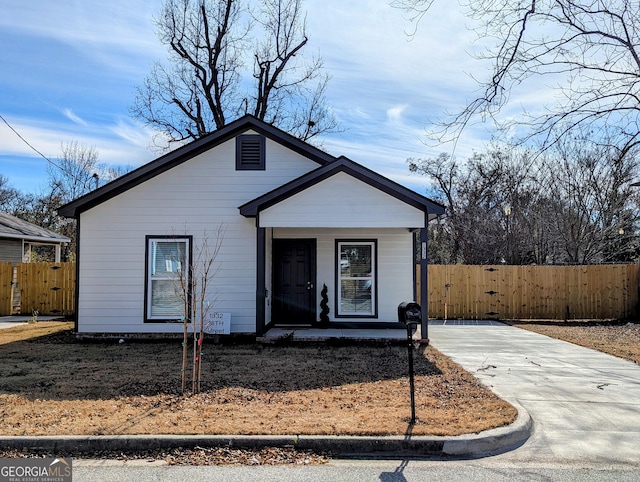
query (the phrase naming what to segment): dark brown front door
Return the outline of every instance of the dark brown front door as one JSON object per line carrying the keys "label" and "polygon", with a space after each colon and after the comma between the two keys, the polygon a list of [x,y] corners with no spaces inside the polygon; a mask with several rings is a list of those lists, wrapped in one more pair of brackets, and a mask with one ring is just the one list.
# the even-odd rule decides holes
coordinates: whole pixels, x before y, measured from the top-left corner
{"label": "dark brown front door", "polygon": [[316,239],[273,239],[274,260],[273,273],[273,292],[272,321],[276,324],[286,324],[307,325],[316,321],[316,291],[315,287],[316,267]]}

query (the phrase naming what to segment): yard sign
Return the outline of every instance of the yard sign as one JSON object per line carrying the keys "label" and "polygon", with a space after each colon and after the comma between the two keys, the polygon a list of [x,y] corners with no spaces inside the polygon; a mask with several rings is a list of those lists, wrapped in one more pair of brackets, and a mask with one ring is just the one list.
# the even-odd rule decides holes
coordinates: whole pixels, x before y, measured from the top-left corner
{"label": "yard sign", "polygon": [[208,317],[204,327],[204,333],[214,335],[225,334],[230,334],[230,327],[231,315],[230,313],[212,312]]}

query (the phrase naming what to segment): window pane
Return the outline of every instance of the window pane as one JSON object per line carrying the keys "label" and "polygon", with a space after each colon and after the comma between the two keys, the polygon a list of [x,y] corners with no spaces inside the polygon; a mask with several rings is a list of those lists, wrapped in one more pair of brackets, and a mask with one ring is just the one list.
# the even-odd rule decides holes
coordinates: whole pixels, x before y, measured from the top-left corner
{"label": "window pane", "polygon": [[342,276],[360,277],[369,276],[371,275],[372,267],[372,245],[355,245],[343,244],[341,248],[341,272]]}
{"label": "window pane", "polygon": [[154,241],[152,247],[153,251],[152,266],[152,276],[171,274],[176,274],[181,270],[182,264],[185,257],[185,242],[181,241]]}
{"label": "window pane", "polygon": [[360,314],[372,314],[372,304],[371,279],[363,280],[343,279],[341,283],[341,302],[340,311],[343,315],[345,313]]}
{"label": "window pane", "polygon": [[151,298],[151,311],[150,315],[153,317],[166,317],[168,318],[181,317],[184,311],[184,306],[180,288],[180,284],[178,280],[153,280],[151,286],[152,293]]}

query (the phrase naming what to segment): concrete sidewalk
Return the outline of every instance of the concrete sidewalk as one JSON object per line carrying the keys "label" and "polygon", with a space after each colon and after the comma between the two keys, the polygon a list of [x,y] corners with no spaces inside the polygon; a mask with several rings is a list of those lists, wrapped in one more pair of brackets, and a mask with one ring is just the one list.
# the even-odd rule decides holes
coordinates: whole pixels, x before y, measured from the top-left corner
{"label": "concrete sidewalk", "polygon": [[517,450],[497,456],[506,461],[559,462],[579,463],[596,462],[631,464],[637,466],[640,462],[640,366],[612,356],[510,326],[436,326],[430,325],[429,336],[433,346],[471,372],[501,397],[508,401],[519,405],[529,412],[533,421],[533,433],[529,440]]}
{"label": "concrete sidewalk", "polygon": [[[0,329],[5,329],[23,325],[28,324],[33,317],[31,316],[15,315],[10,316],[4,316],[0,317]],[[64,317],[56,316],[40,316],[36,319],[39,321],[65,321]]]}

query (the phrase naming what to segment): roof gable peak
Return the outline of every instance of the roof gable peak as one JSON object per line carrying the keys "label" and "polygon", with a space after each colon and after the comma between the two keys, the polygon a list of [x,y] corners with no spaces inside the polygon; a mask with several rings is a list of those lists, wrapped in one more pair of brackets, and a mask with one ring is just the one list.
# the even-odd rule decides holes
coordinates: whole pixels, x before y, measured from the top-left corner
{"label": "roof gable peak", "polygon": [[77,217],[80,213],[98,205],[122,193],[227,141],[236,137],[249,130],[253,131],[298,153],[322,166],[334,161],[335,157],[251,115],[247,114],[223,127],[201,138],[184,145],[155,159],[95,190],[59,208],[57,213],[66,217]]}
{"label": "roof gable peak", "polygon": [[320,167],[239,207],[240,213],[246,217],[255,217],[260,211],[280,202],[341,172],[345,173],[377,189],[421,210],[428,212],[431,217],[444,214],[444,206],[409,189],[344,156],[340,156],[330,163]]}

